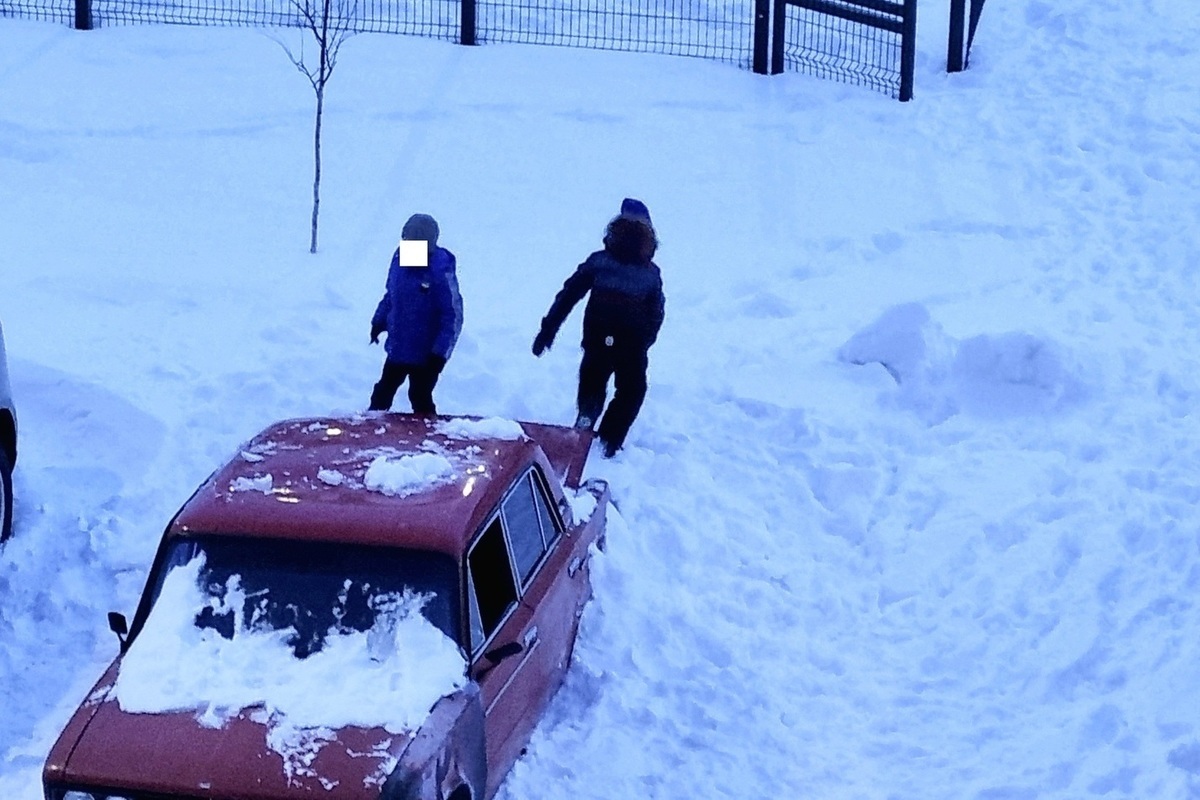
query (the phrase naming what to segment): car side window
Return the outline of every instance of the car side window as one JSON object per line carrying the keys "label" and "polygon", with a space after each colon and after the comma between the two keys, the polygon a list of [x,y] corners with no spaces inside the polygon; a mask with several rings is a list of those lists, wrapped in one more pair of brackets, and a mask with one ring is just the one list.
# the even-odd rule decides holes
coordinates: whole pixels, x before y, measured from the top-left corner
{"label": "car side window", "polygon": [[548,494],[542,481],[534,479],[534,495],[543,538],[547,549],[558,537],[561,532],[561,526],[551,508]]}
{"label": "car side window", "polygon": [[518,572],[522,582],[525,583],[540,560],[545,550],[545,545],[541,532],[532,490],[531,474],[527,473],[515,486],[503,502],[502,511]]}
{"label": "car side window", "polygon": [[558,532],[544,494],[544,490],[531,469],[515,486],[503,503],[502,512],[518,573],[523,586],[527,582],[550,544],[556,539]]}
{"label": "car side window", "polygon": [[517,590],[500,519],[497,515],[489,524],[468,555],[469,598],[472,650],[476,649],[496,629],[517,600]]}

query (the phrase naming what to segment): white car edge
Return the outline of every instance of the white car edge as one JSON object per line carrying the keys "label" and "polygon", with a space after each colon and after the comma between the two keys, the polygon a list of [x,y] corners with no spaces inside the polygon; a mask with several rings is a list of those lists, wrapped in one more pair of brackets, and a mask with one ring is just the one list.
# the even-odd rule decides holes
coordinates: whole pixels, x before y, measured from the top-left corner
{"label": "white car edge", "polygon": [[0,542],[5,541],[12,533],[13,496],[12,483],[12,473],[15,465],[17,452],[17,421],[10,383],[2,324],[0,324]]}

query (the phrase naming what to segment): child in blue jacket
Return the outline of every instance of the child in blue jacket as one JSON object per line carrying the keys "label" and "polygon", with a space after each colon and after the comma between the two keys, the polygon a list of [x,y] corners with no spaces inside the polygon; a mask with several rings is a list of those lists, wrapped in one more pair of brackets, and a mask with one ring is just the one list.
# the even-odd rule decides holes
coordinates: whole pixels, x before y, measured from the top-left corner
{"label": "child in blue jacket", "polygon": [[428,214],[413,214],[403,226],[401,238],[405,241],[426,243],[427,259],[418,259],[416,265],[402,263],[400,247],[393,256],[389,269],[385,292],[372,318],[371,344],[379,343],[379,335],[386,332],[386,357],[379,381],[374,385],[369,406],[371,410],[389,410],[400,386],[408,379],[408,395],[414,414],[437,414],[432,392],[462,330],[463,306],[456,274],[456,258],[450,251],[437,245],[439,230],[437,222]]}

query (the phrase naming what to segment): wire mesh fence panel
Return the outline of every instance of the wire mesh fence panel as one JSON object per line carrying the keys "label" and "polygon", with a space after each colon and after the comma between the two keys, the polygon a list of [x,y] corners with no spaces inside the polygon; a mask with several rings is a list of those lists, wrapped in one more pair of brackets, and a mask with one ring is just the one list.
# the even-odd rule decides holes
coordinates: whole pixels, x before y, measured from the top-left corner
{"label": "wire mesh fence panel", "polygon": [[623,3],[604,2],[600,0],[478,0],[478,41],[555,45],[700,57],[750,67],[753,53],[754,0],[629,0]]}
{"label": "wire mesh fence panel", "polygon": [[[785,11],[785,32],[783,50],[784,67],[818,77],[871,88],[894,97],[900,97],[901,86],[903,37],[898,21],[866,8],[845,6],[836,2],[813,3],[820,9],[787,3]],[[830,13],[831,9],[845,11],[846,16]]]}
{"label": "wire mesh fence panel", "polygon": [[0,18],[8,17],[53,22],[69,25],[73,25],[75,20],[75,4],[73,0],[0,0]]}
{"label": "wire mesh fence panel", "polygon": [[[866,86],[904,100],[911,98],[917,0],[562,0],[0,0],[0,15],[57,21],[82,27],[146,23],[249,26],[267,28],[320,28],[327,19],[332,30],[405,34],[472,44],[491,42],[539,44],[700,57],[767,72],[767,19],[773,17],[769,72],[776,73],[789,69],[828,79]],[[977,22],[984,0],[971,0],[971,31]]]}
{"label": "wire mesh fence panel", "polygon": [[157,23],[267,27],[308,27],[311,20],[322,20],[327,13],[332,28],[357,32],[401,33],[441,39],[456,39],[459,31],[459,1],[453,0],[331,0],[327,6],[320,0],[92,0],[94,23],[97,27],[122,24]]}

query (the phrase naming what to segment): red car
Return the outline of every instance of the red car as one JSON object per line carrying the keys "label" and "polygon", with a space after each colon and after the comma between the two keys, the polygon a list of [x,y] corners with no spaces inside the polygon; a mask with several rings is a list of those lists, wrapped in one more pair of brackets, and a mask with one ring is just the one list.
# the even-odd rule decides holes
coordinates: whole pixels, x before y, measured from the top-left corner
{"label": "red car", "polygon": [[0,543],[4,542],[12,533],[12,471],[16,461],[17,447],[17,427],[16,414],[9,379],[3,330],[0,325]]}
{"label": "red car", "polygon": [[[121,651],[68,723],[48,756],[42,775],[46,800],[209,798],[252,800],[319,797],[410,800],[475,800],[491,797],[523,749],[568,668],[583,607],[590,596],[589,557],[603,542],[609,488],[598,480],[579,486],[592,435],[566,427],[458,417],[370,414],[281,422],[263,431],[198,488],[166,528],[132,623],[114,611],[108,621],[121,640]],[[353,724],[317,731],[297,757],[280,749],[270,707],[229,707],[214,721],[197,708],[131,709],[122,691],[138,655],[140,670],[180,673],[154,677],[200,684],[220,666],[197,659],[174,665],[168,652],[154,652],[157,629],[182,630],[217,647],[234,635],[235,622],[284,642],[297,665],[333,650],[337,637],[374,634],[385,598],[420,596],[418,624],[437,628],[460,667],[456,686],[423,709],[417,725]],[[185,583],[205,600],[200,609],[163,598]],[[266,677],[284,683],[288,669]]]}

